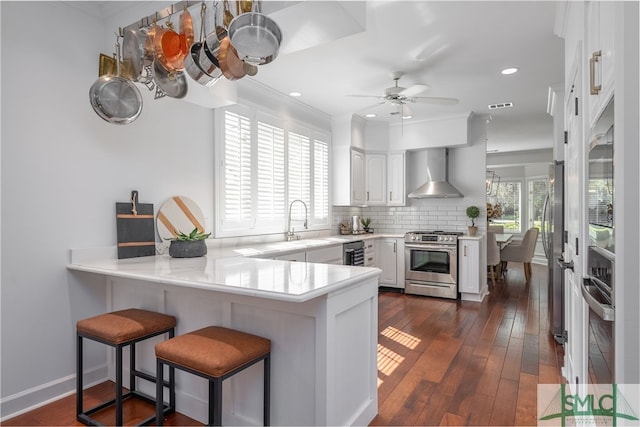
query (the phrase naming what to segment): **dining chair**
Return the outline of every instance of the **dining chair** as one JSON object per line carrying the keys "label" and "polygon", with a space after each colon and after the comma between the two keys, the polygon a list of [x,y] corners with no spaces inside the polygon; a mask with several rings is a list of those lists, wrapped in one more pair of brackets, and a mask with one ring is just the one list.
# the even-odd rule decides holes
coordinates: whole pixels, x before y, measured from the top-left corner
{"label": "dining chair", "polygon": [[489,225],[488,227],[488,231],[501,234],[504,233],[504,226],[502,225]]}
{"label": "dining chair", "polygon": [[531,277],[532,272],[531,267],[531,261],[534,255],[536,243],[539,231],[537,228],[531,228],[527,230],[521,243],[512,242],[503,249],[500,253],[500,258],[502,262],[506,264],[510,261],[515,262],[522,262],[524,267],[525,279],[528,281]]}
{"label": "dining chair", "polygon": [[492,284],[495,288],[495,279],[497,274],[496,270],[496,266],[500,264],[501,260],[500,254],[500,250],[496,240],[495,232],[489,231],[487,234],[487,264],[490,268]]}

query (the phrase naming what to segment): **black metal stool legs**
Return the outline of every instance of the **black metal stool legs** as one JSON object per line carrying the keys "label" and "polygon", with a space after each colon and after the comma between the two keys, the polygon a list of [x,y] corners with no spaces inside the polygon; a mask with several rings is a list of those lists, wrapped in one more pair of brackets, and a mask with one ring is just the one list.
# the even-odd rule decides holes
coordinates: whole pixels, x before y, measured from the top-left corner
{"label": "black metal stool legs", "polygon": [[263,385],[264,389],[264,397],[263,420],[264,426],[270,426],[270,353],[263,359],[264,369],[264,381]]}

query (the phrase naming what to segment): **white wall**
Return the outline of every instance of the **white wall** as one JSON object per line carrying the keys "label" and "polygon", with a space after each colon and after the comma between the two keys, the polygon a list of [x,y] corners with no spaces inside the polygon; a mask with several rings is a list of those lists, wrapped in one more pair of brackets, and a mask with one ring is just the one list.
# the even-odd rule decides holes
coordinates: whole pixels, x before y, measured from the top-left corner
{"label": "white wall", "polygon": [[[187,102],[170,99],[153,100],[151,92],[143,91],[144,107],[138,121],[126,126],[111,125],[99,118],[89,104],[89,89],[97,77],[99,52],[112,53],[113,38],[106,46],[104,35],[107,31],[101,22],[75,8],[59,2],[0,2],[2,22],[2,142],[1,197],[2,207],[1,394],[0,418],[74,389],[75,359],[75,323],[78,319],[105,311],[105,286],[90,276],[67,272],[69,248],[116,245],[114,202],[127,200],[132,189],[140,191],[140,201],[154,203],[156,212],[165,199],[178,194],[189,196],[203,208],[208,228],[212,225],[213,191],[213,111]],[[99,365],[103,352],[90,349],[89,366]]]}

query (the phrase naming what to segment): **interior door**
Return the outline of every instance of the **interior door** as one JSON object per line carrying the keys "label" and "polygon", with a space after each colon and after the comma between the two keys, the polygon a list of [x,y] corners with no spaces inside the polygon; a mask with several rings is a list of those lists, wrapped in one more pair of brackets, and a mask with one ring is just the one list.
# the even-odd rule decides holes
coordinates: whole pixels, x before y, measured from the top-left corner
{"label": "interior door", "polygon": [[568,337],[565,347],[565,377],[575,392],[583,392],[587,376],[588,308],[581,294],[581,278],[583,274],[583,248],[587,248],[583,242],[583,231],[585,227],[585,211],[586,213],[584,190],[586,161],[585,156],[586,148],[583,136],[583,108],[585,104],[581,98],[582,88],[581,56],[578,48],[571,74],[572,82],[565,106],[565,112],[567,135],[567,143],[565,147],[565,212],[566,236],[564,248],[564,265],[573,263],[573,268],[564,270],[565,278],[565,323],[568,333]]}

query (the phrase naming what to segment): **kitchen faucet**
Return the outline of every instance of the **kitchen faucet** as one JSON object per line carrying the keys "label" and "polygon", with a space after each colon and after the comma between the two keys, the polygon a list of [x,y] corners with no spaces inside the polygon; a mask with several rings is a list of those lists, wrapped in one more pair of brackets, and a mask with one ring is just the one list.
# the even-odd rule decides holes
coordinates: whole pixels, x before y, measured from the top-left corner
{"label": "kitchen faucet", "polygon": [[291,215],[292,207],[295,202],[301,202],[305,209],[305,213],[304,228],[308,230],[308,211],[306,203],[300,199],[296,199],[291,202],[289,207],[288,218],[288,231],[286,235],[286,241],[299,240],[300,236],[295,234],[291,226]]}

